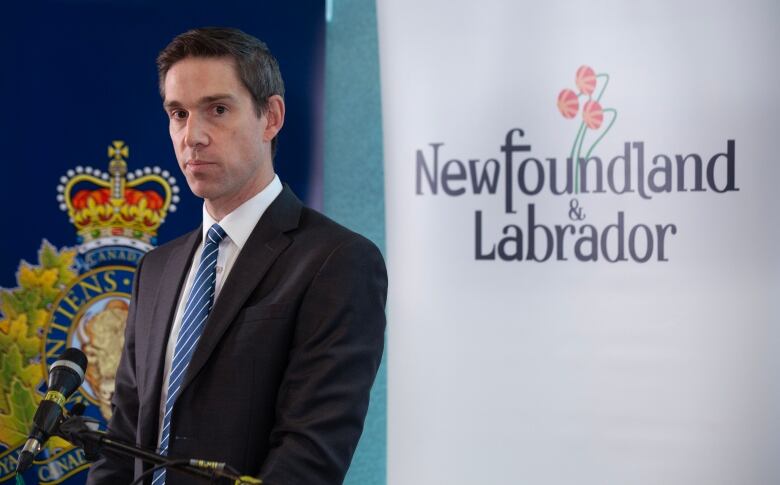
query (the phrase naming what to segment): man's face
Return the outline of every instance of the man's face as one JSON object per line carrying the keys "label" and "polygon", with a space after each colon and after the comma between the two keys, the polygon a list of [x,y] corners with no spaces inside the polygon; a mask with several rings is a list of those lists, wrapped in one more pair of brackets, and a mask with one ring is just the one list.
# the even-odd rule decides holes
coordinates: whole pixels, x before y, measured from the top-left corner
{"label": "man's face", "polygon": [[179,165],[193,193],[204,198],[212,216],[219,217],[211,208],[229,208],[228,212],[263,188],[273,176],[270,151],[270,139],[266,139],[268,120],[266,114],[258,118],[250,93],[239,80],[233,60],[229,58],[204,58],[188,57],[174,64],[167,73],[164,83],[164,106],[169,118],[170,133]]}

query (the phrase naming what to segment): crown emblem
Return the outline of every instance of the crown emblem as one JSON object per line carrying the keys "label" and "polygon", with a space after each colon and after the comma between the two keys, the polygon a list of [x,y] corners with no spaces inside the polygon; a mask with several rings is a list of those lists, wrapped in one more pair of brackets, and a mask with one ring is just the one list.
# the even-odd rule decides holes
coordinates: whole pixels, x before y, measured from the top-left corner
{"label": "crown emblem", "polygon": [[147,167],[130,172],[126,160],[129,156],[129,148],[122,140],[116,140],[108,148],[109,163],[107,172],[95,168],[78,166],[61,177],[57,197],[61,210],[66,211],[78,234],[77,238],[84,251],[107,245],[125,245],[148,251],[156,244],[157,230],[164,221],[168,212],[175,212],[179,189],[170,173],[157,167]]}

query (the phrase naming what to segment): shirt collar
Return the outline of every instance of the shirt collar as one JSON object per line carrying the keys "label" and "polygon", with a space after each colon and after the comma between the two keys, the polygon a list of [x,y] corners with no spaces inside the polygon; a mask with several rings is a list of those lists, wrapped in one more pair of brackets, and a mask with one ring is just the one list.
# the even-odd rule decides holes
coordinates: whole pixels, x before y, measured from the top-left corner
{"label": "shirt collar", "polygon": [[[218,222],[230,239],[241,249],[246,242],[262,215],[283,189],[279,177],[275,174],[273,180],[264,188],[254,196],[246,201]],[[204,241],[210,227],[216,222],[207,211],[204,203],[202,211],[203,217],[202,235]]]}

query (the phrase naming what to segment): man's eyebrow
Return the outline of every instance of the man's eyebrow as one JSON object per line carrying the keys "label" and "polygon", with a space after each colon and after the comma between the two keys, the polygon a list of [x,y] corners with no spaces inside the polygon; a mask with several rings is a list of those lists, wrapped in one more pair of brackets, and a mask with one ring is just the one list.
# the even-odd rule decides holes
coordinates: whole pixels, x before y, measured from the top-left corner
{"label": "man's eyebrow", "polygon": [[237,99],[231,94],[216,94],[212,95],[203,97],[199,100],[199,104],[208,104],[219,101],[224,101],[226,100],[231,101]]}
{"label": "man's eyebrow", "polygon": [[172,101],[165,101],[163,104],[164,110],[168,111],[174,108],[178,108],[183,107],[181,103],[175,100],[170,100]]}
{"label": "man's eyebrow", "polygon": [[[202,105],[209,104],[220,101],[233,101],[236,99],[234,95],[230,94],[223,94],[218,94],[206,96],[199,99],[197,103],[198,105]],[[175,108],[180,108],[184,106],[181,102],[174,100],[164,102],[163,106],[165,110],[169,110]]]}

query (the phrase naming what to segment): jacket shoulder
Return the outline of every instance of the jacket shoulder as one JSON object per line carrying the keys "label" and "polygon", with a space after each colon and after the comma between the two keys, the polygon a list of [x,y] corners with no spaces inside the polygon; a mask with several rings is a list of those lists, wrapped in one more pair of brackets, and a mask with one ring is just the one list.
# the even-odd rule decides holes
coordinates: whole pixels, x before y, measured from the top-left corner
{"label": "jacket shoulder", "polygon": [[311,243],[319,247],[324,251],[331,252],[337,248],[347,245],[355,248],[373,252],[379,250],[373,242],[364,236],[344,226],[325,215],[311,208],[304,207],[302,211],[299,226],[291,235],[301,243]]}

